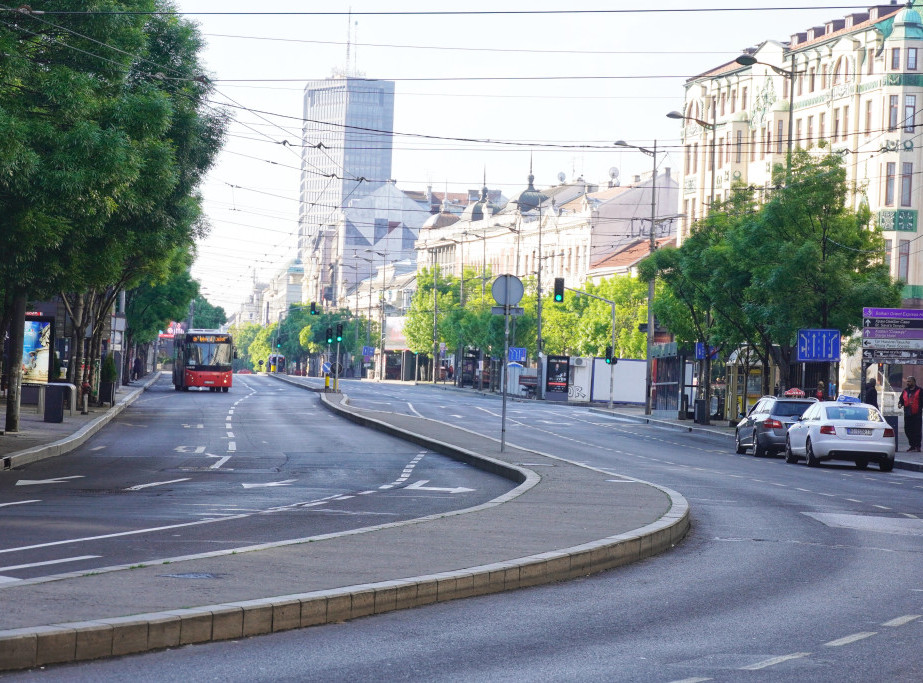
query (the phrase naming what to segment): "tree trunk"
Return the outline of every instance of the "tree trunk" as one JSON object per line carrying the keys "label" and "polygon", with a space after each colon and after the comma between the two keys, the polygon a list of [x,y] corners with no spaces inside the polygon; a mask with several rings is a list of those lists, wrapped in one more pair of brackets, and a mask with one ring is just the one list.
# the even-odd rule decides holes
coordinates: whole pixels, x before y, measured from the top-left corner
{"label": "tree trunk", "polygon": [[19,432],[22,374],[22,368],[26,303],[26,292],[15,292],[13,302],[10,325],[10,354],[9,383],[7,397],[7,405],[5,430],[11,432]]}

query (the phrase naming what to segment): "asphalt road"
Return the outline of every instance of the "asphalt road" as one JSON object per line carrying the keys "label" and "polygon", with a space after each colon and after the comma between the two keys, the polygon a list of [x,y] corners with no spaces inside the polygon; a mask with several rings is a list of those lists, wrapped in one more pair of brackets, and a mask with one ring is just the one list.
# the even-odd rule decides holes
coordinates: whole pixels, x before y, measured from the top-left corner
{"label": "asphalt road", "polygon": [[[923,474],[901,471],[887,474],[834,463],[813,470],[778,459],[733,454],[733,441],[635,424],[575,408],[530,402],[510,404],[507,438],[511,442],[667,486],[682,493],[691,505],[693,528],[682,545],[660,557],[582,580],[397,612],[338,625],[283,633],[237,642],[218,643],[15,676],[10,680],[93,680],[130,677],[137,680],[342,680],[511,681],[534,680],[705,681],[923,681]],[[411,411],[499,437],[500,401],[426,387],[343,385],[356,404]]]}
{"label": "asphalt road", "polygon": [[0,580],[38,577],[244,547],[320,535],[407,519],[480,504],[512,488],[513,483],[392,437],[354,425],[321,407],[315,394],[262,377],[237,378],[230,393],[175,392],[165,377],[95,437],[67,456],[35,463],[19,470],[0,473]]}

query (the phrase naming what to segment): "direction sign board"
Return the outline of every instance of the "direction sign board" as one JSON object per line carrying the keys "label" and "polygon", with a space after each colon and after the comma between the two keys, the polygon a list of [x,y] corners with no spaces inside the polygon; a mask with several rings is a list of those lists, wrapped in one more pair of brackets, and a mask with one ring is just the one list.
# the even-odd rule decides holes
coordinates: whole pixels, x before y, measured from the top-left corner
{"label": "direction sign board", "polygon": [[803,329],[798,331],[797,356],[797,362],[810,362],[814,361],[833,362],[839,362],[840,356],[841,336],[839,330],[823,329]]}
{"label": "direction sign board", "polygon": [[923,329],[923,319],[876,318],[863,318],[863,329],[874,328],[907,329]]}
{"label": "direction sign board", "polygon": [[363,356],[370,356],[374,355],[375,351],[375,347],[371,346],[363,346],[362,353]]}
{"label": "direction sign board", "polygon": [[508,360],[511,362],[524,362],[526,359],[526,355],[527,349],[524,347],[510,347],[508,354]]}
{"label": "direction sign board", "polygon": [[887,327],[881,328],[863,328],[863,338],[886,339],[923,339],[923,329],[907,329]]}
{"label": "direction sign board", "polygon": [[905,364],[923,364],[923,351],[919,350],[874,349],[863,349],[862,354],[863,362],[870,363]]}
{"label": "direction sign board", "polygon": [[863,349],[881,349],[904,350],[923,350],[923,339],[886,339],[864,338],[862,342]]}
{"label": "direction sign board", "polygon": [[[705,346],[703,342],[695,342],[695,358],[698,360],[705,360]],[[709,354],[712,359],[716,359],[718,355],[718,351],[716,347],[712,346],[709,346]]]}
{"label": "direction sign board", "polygon": [[880,308],[867,307],[863,309],[863,318],[893,318],[913,320],[923,320],[923,309],[902,309]]}

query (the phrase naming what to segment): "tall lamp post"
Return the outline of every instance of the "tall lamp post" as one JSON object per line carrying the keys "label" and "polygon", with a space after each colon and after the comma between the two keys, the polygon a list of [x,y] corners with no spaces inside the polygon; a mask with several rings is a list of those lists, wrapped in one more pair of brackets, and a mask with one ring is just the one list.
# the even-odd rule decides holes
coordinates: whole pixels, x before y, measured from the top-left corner
{"label": "tall lamp post", "polygon": [[386,364],[385,341],[385,323],[384,312],[385,300],[384,302],[387,252],[376,251],[369,249],[365,249],[367,253],[375,254],[382,257],[382,280],[381,289],[379,295],[379,323],[380,327],[379,356],[380,361],[378,371],[378,378],[380,381],[386,379],[385,364]]}
{"label": "tall lamp post", "polygon": [[[652,403],[651,398],[653,382],[652,369],[652,357],[654,330],[654,320],[653,305],[655,290],[655,277],[648,281],[648,309],[646,357],[646,387],[645,414],[649,416],[652,412]],[[653,163],[651,185],[651,217],[649,253],[653,254],[656,249],[656,192],[657,170],[657,143],[655,139],[651,149],[629,144],[623,140],[617,140],[614,145],[622,147],[632,148],[652,157]]]}
{"label": "tall lamp post", "polygon": [[758,60],[752,56],[747,54],[743,54],[736,58],[736,63],[745,66],[751,66],[758,64],[768,67],[778,74],[789,80],[788,114],[787,149],[786,174],[786,182],[790,179],[792,155],[793,135],[792,125],[793,121],[793,105],[795,81],[796,72],[794,66],[794,57],[792,57],[792,68],[787,70],[783,68],[764,62]]}
{"label": "tall lamp post", "polygon": [[[713,210],[715,202],[715,184],[716,162],[715,158],[717,129],[715,99],[712,98],[711,108],[712,112],[712,124],[694,117],[686,116],[676,111],[669,112],[666,116],[671,119],[686,120],[693,122],[712,132],[712,141],[710,153],[711,181],[709,200],[709,214]],[[707,339],[703,340],[705,350],[703,362],[704,370],[704,381],[705,389],[704,396],[706,405],[710,407],[711,355]],[[704,423],[709,424],[708,409],[704,418]],[[710,313],[706,311],[706,325],[710,319]]]}

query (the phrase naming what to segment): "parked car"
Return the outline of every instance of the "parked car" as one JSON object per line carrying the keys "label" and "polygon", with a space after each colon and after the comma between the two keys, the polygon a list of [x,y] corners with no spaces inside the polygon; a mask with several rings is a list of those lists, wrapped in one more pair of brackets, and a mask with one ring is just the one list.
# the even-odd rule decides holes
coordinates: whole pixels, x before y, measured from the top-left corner
{"label": "parked car", "polygon": [[791,398],[771,396],[764,396],[754,405],[746,416],[738,423],[735,433],[736,452],[743,455],[749,447],[753,449],[754,456],[759,457],[784,451],[787,431],[810,406],[817,402],[815,398]]}
{"label": "parked car", "polygon": [[852,461],[859,469],[865,469],[870,462],[876,462],[882,472],[889,472],[893,470],[896,444],[893,430],[876,407],[869,404],[826,401],[816,403],[807,409],[798,422],[789,429],[786,444],[786,462],[794,463],[803,458],[809,467],[817,467],[821,461],[836,460]]}

